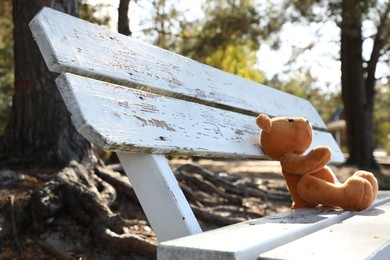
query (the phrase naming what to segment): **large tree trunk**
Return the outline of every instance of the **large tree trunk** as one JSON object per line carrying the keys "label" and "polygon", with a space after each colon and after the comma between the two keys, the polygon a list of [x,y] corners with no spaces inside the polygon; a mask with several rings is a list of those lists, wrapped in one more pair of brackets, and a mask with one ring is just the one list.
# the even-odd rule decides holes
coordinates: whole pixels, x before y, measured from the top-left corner
{"label": "large tree trunk", "polygon": [[349,164],[358,165],[363,168],[376,168],[377,164],[373,156],[372,121],[374,92],[366,88],[366,84],[363,65],[362,50],[362,7],[354,0],[342,0],[342,7],[341,36],[341,52],[342,90],[342,96],[344,104],[345,113],[345,117],[347,125],[347,141],[350,155],[347,162]]}
{"label": "large tree trunk", "polygon": [[75,15],[77,14],[77,0],[52,1],[34,0],[27,1],[13,0],[14,38],[15,68],[15,83],[12,109],[9,122],[3,136],[0,150],[1,160],[20,165],[62,167],[72,160],[80,161],[90,148],[89,142],[79,135],[71,123],[70,118],[54,81],[56,74],[49,72],[40,52],[32,36],[28,24],[36,13],[45,5]]}
{"label": "large tree trunk", "polygon": [[130,32],[128,13],[130,0],[120,0],[118,11],[118,32],[127,36],[131,36],[131,30]]}

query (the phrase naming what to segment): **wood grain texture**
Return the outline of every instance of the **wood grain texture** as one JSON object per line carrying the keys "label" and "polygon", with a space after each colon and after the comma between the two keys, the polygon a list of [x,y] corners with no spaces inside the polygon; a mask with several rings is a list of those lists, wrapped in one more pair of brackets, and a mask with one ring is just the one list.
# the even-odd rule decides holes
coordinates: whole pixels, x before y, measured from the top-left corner
{"label": "wood grain texture", "polygon": [[252,115],[256,115],[261,112],[274,116],[301,116],[310,120],[314,127],[325,129],[326,127],[316,110],[308,101],[263,85],[242,78],[219,70],[125,36],[51,9],[45,8],[29,23],[32,31],[50,70],[61,73],[69,72],[123,85],[143,89],[160,94],[206,104]]}
{"label": "wood grain texture", "polygon": [[[77,130],[91,142],[106,150],[166,154],[181,154],[214,157],[243,158],[266,158],[259,147],[258,143],[259,129],[255,122],[255,117],[176,99],[86,78],[71,74],[63,74],[56,80]],[[333,151],[333,162],[342,162],[344,158],[331,134],[315,130],[313,146],[328,145]]]}

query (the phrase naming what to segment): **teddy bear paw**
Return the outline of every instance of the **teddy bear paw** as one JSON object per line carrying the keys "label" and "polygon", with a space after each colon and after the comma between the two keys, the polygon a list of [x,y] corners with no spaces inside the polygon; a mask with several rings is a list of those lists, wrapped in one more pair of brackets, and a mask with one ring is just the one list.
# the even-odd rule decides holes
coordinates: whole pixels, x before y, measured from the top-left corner
{"label": "teddy bear paw", "polygon": [[357,211],[365,209],[372,204],[372,202],[376,199],[377,191],[377,183],[375,178],[371,178],[370,174],[358,172],[347,180],[343,186],[344,192],[345,201],[339,205],[343,208],[347,210],[353,210]]}

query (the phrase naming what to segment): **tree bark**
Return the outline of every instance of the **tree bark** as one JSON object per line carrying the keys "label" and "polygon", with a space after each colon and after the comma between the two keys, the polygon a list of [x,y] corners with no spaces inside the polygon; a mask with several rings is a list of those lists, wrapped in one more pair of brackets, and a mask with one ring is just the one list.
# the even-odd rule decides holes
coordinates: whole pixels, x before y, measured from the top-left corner
{"label": "tree bark", "polygon": [[132,34],[130,30],[129,23],[128,13],[130,0],[120,0],[118,11],[118,32],[127,36],[131,36],[131,34]]}
{"label": "tree bark", "polygon": [[365,79],[365,71],[363,67],[362,48],[362,11],[363,5],[357,4],[355,0],[342,0],[342,20],[340,25],[341,29],[341,53],[340,57],[341,61],[342,80],[342,96],[344,104],[345,117],[347,125],[347,141],[350,155],[346,163],[357,165],[363,168],[376,168],[378,167],[373,155],[372,121],[373,109],[373,99],[374,97],[373,86],[367,87]]}
{"label": "tree bark", "polygon": [[27,1],[13,0],[14,40],[15,80],[12,110],[9,121],[0,144],[0,160],[12,164],[41,167],[62,167],[72,160],[80,161],[90,149],[90,143],[77,133],[70,120],[67,110],[54,81],[57,75],[48,71],[47,67],[29,29],[28,24],[37,12],[45,5],[77,16],[77,0],[52,1],[34,0]]}

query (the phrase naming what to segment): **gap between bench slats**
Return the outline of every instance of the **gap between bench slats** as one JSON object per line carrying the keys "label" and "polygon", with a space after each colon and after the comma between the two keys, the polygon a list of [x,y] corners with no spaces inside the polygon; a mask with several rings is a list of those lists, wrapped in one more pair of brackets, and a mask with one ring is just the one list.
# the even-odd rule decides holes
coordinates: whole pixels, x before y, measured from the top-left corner
{"label": "gap between bench slats", "polygon": [[326,127],[316,110],[308,101],[277,90],[216,69],[153,46],[138,41],[68,15],[45,7],[31,22],[30,26],[42,53],[50,70],[56,72],[70,72],[127,86],[144,88],[152,92],[202,103],[248,114],[253,116],[261,112],[274,116],[283,115],[301,116],[310,120],[315,128],[325,129]]}
{"label": "gap between bench slats", "polygon": [[[105,150],[168,154],[172,153],[214,157],[247,158],[265,158],[258,144],[259,129],[255,122],[255,117],[184,101],[124,87],[71,74],[63,74],[57,80],[58,86],[76,127],[88,140]],[[315,131],[313,145],[327,145],[336,151],[333,155],[333,162],[342,162],[344,158],[341,152],[337,153],[338,147],[332,136],[328,132]]]}

